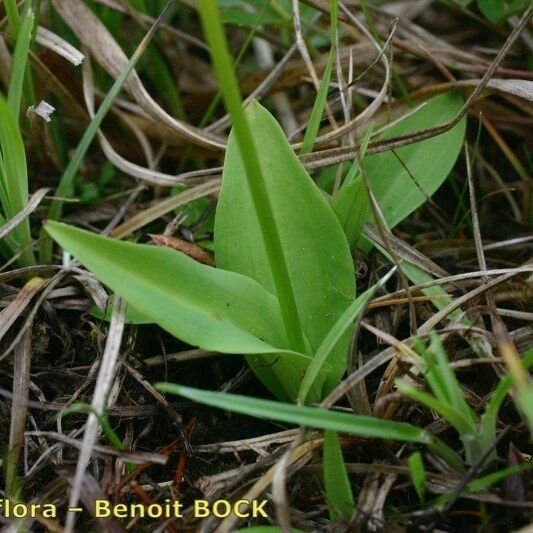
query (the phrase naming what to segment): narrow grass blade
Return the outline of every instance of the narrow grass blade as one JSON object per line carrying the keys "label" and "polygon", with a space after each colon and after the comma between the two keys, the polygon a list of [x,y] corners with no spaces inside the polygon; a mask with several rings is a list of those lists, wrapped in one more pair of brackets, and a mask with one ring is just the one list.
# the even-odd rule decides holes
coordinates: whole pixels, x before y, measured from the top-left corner
{"label": "narrow grass blade", "polygon": [[472,427],[476,421],[475,416],[465,399],[464,395],[456,376],[450,364],[441,342],[435,332],[431,333],[431,344],[428,349],[435,357],[438,367],[438,371],[442,377],[443,382],[446,388],[449,400],[455,409],[462,413],[472,421]]}
{"label": "narrow grass blade", "polygon": [[[460,495],[474,494],[478,492],[485,490],[511,476],[517,474],[530,471],[533,469],[533,463],[531,462],[526,463],[500,470],[474,480],[467,485]],[[427,503],[433,507],[441,506],[450,500],[456,494],[452,493],[445,494]]]}
{"label": "narrow grass blade", "polygon": [[277,296],[279,301],[290,348],[305,354],[306,348],[298,312],[283,250],[280,241],[279,233],[271,202],[265,184],[265,177],[259,162],[258,149],[255,145],[252,132],[242,108],[242,98],[231,60],[218,9],[215,0],[200,0],[198,5],[206,38],[210,47],[211,54],[226,107],[232,119],[233,127],[246,171],[246,176],[256,214],[258,219],[274,282]]}
{"label": "narrow grass blade", "polygon": [[396,380],[396,386],[400,394],[404,395],[418,402],[437,413],[450,423],[461,435],[473,435],[476,431],[471,422],[462,412],[458,411],[453,407],[439,400],[433,396],[407,383],[403,380]]}
{"label": "narrow grass blade", "polygon": [[99,412],[89,404],[81,402],[75,403],[61,410],[58,414],[58,419],[74,413],[79,413],[92,414],[96,417],[108,440],[113,447],[121,450],[125,448],[121,440],[113,429],[107,416]]}
{"label": "narrow grass blade", "polygon": [[[59,197],[71,197],[75,176],[99,128],[117,96],[142,55],[157,29],[175,0],[169,0],[161,13],[135,51],[123,72],[115,81],[100,106],[95,116],[85,131],[81,140],[77,147],[64,172],[55,193]],[[52,254],[52,242],[47,235],[43,233],[43,238],[41,242],[41,262],[50,263]],[[47,218],[51,220],[57,220],[61,213],[63,202],[59,200],[54,200],[49,207]]]}
{"label": "narrow grass blade", "polygon": [[323,457],[324,469],[324,479],[330,517],[332,521],[341,518],[348,520],[352,517],[355,510],[355,504],[350,484],[343,457],[338,435],[335,431],[326,430],[324,438],[324,453]]}
{"label": "narrow grass blade", "polygon": [[8,91],[8,102],[14,117],[18,120],[20,109],[29,49],[32,38],[32,34],[35,18],[32,10],[27,10],[21,24],[17,39],[13,58],[10,81]]}
{"label": "narrow grass blade", "polygon": [[[0,94],[0,201],[5,222],[12,220],[24,210],[28,202],[28,179],[25,150],[20,130],[17,122],[7,101]],[[27,217],[14,229],[5,241],[10,247],[13,254],[18,253],[21,249],[25,249],[18,262],[24,266],[35,264],[35,257],[30,247],[32,241],[30,231],[29,219]]]}
{"label": "narrow grass blade", "polygon": [[16,40],[18,37],[20,22],[20,15],[18,9],[16,0],[5,0],[4,5],[8,21],[12,36]]}
{"label": "narrow grass blade", "polygon": [[402,441],[429,444],[432,439],[430,434],[423,430],[407,423],[393,421],[317,408],[301,406],[275,401],[255,398],[227,393],[220,393],[196,389],[170,383],[160,383],[155,385],[160,391],[183,396],[191,400],[214,407],[263,419],[272,420],[303,426],[348,433],[371,438],[379,438]]}
{"label": "narrow grass blade", "polygon": [[425,444],[435,453],[444,459],[453,468],[460,472],[465,471],[462,462],[457,454],[442,441],[426,431],[408,423],[391,421],[372,417],[297,405],[274,401],[254,398],[227,393],[219,393],[192,388],[170,383],[160,383],[155,386],[163,392],[179,395],[206,405],[263,419],[272,420],[304,426],[353,434],[370,438],[380,438],[408,442],[415,442]]}
{"label": "narrow grass blade", "polygon": [[425,485],[426,477],[422,455],[418,450],[410,455],[407,461],[408,467],[410,472],[414,487],[418,495],[421,502],[424,503],[425,501]]}
{"label": "narrow grass blade", "polygon": [[331,46],[324,72],[313,107],[304,138],[300,151],[301,155],[312,152],[313,148],[318,132],[327,100],[334,62],[336,55],[337,25],[338,9],[337,0],[330,0],[331,30]]}
{"label": "narrow grass blade", "polygon": [[354,321],[364,308],[374,293],[374,289],[369,289],[358,297],[346,310],[340,317],[327,335],[314,356],[311,363],[302,380],[298,396],[297,403],[304,404],[306,401],[308,393],[320,371],[321,367],[326,361],[329,355],[339,341]]}

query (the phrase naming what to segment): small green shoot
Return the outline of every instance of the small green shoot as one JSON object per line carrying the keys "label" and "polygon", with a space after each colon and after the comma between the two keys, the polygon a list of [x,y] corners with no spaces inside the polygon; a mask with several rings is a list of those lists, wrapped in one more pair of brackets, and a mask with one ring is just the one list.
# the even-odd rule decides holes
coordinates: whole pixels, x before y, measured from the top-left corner
{"label": "small green shoot", "polygon": [[324,472],[324,479],[330,517],[333,521],[339,518],[350,520],[355,510],[355,503],[344,461],[338,435],[336,431],[326,430],[324,436],[324,452],[323,456]]}
{"label": "small green shoot", "polygon": [[[422,357],[422,362],[419,369],[432,393],[425,392],[402,379],[396,382],[397,388],[400,393],[420,403],[441,416],[456,430],[464,446],[466,463],[472,465],[478,462],[496,439],[496,424],[498,412],[512,384],[512,376],[507,376],[502,379],[493,393],[482,416],[478,416],[467,403],[463,392],[447,357],[439,338],[434,333],[428,349],[419,342],[417,348]],[[533,365],[533,353],[529,353],[524,358],[522,363],[526,369]],[[495,457],[495,451],[489,457],[485,465],[486,467]]]}
{"label": "small green shoot", "polygon": [[[60,419],[65,416],[76,413],[80,413],[93,414],[97,419],[108,440],[112,446],[118,450],[123,450],[125,449],[122,441],[113,429],[106,414],[98,413],[91,405],[81,402],[75,403],[61,410],[57,416]],[[127,463],[126,468],[129,472],[133,471],[135,467],[132,463]]]}
{"label": "small green shoot", "polygon": [[425,503],[425,487],[426,477],[422,455],[419,451],[415,451],[408,458],[407,463],[410,473],[413,484],[414,487],[422,504]]}

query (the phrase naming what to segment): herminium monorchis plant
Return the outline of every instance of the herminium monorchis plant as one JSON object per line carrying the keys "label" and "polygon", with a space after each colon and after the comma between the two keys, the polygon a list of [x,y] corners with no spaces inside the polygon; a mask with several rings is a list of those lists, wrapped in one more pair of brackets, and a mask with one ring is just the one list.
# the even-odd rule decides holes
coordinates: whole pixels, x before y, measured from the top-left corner
{"label": "herminium monorchis plant", "polygon": [[[354,269],[349,244],[339,220],[325,197],[301,164],[274,118],[258,102],[253,102],[244,110],[215,3],[211,0],[200,0],[199,8],[225,102],[233,123],[226,154],[222,184],[215,222],[215,252],[218,268],[205,266],[174,250],[114,240],[54,222],[46,224],[49,234],[135,309],[183,341],[213,352],[244,354],[259,378],[280,401],[296,401],[298,405],[199,391],[168,384],[162,388],[208,403],[249,414],[337,431],[350,432],[372,437],[425,443],[459,470],[462,464],[455,453],[432,435],[409,424],[311,408],[302,404],[319,401],[338,383],[346,368],[349,328],[372,294],[370,290],[356,298]],[[405,217],[412,209],[413,201],[404,212]],[[392,216],[398,217],[398,209],[391,209]]]}

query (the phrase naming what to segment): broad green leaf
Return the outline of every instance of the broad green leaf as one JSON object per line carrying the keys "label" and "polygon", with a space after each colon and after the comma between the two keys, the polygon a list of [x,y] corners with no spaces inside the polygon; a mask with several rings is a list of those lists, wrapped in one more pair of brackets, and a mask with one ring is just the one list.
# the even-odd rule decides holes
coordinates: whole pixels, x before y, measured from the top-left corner
{"label": "broad green leaf", "polygon": [[[263,172],[288,270],[303,330],[309,342],[311,353],[315,352],[340,316],[355,298],[355,283],[351,255],[341,227],[334,213],[295,155],[279,125],[267,110],[254,101],[245,111],[259,154],[259,162]],[[235,136],[232,132],[228,143],[221,190],[215,221],[215,250],[217,265],[221,268],[246,275],[254,279],[274,295],[275,289],[257,217],[248,188],[244,166]],[[344,373],[349,339],[344,335],[327,360],[332,368],[326,387],[329,391]]]}
{"label": "broad green leaf", "polygon": [[479,9],[485,18],[494,24],[499,24],[504,17],[505,11],[505,6],[503,0],[477,0],[477,4]]}
{"label": "broad green leaf", "polygon": [[258,23],[268,25],[278,25],[283,24],[286,22],[274,13],[270,12],[264,13],[243,11],[242,6],[236,10],[232,8],[221,11],[221,18],[223,23],[241,26],[255,27]]}
{"label": "broad green leaf", "polygon": [[[125,324],[136,325],[153,324],[154,320],[150,318],[132,306],[128,304],[125,313]],[[95,317],[102,320],[110,321],[112,314],[112,306],[114,298],[112,294],[108,299],[107,305],[105,309],[100,309],[95,306],[90,310],[90,314]]]}
{"label": "broad green leaf", "polygon": [[219,270],[200,264],[183,254],[168,248],[125,242],[101,236],[63,224],[49,221],[45,230],[65,249],[71,253],[117,294],[122,297],[137,310],[183,341],[201,348],[229,353],[267,353],[277,351],[285,345],[282,325],[279,318],[279,310],[275,299],[255,282],[241,275]]}
{"label": "broad green leaf", "polygon": [[[250,358],[250,363],[260,376],[264,368],[273,376],[271,385],[273,392],[283,398],[297,394],[301,379],[310,362],[309,357],[284,349],[286,341],[278,304],[275,298],[253,280],[242,275],[209,267],[198,263],[185,255],[168,248],[137,244],[104,237],[60,223],[48,222],[45,229],[61,246],[69,251],[102,281],[143,315],[183,341],[203,349],[236,354],[265,354],[261,357]],[[285,388],[281,386],[280,380],[289,383]],[[312,397],[317,398],[318,392],[314,389]]]}
{"label": "broad green leaf", "polygon": [[342,226],[349,244],[352,249],[356,245],[360,238],[363,227],[368,215],[370,207],[362,178],[359,177],[342,187],[332,201],[332,207],[336,214]]}
{"label": "broad green leaf", "polygon": [[408,467],[410,472],[414,487],[422,503],[425,501],[425,485],[426,477],[423,460],[421,453],[417,451],[410,455],[407,461]]}
{"label": "broad green leaf", "polygon": [[[452,169],[461,150],[465,133],[466,121],[464,117],[454,128],[438,136],[402,147],[396,150],[379,153],[365,157],[364,164],[372,190],[389,226],[393,227],[422,205],[442,184]],[[389,130],[379,138],[384,139],[408,134],[443,124],[454,118],[464,102],[460,94],[450,92],[431,98],[424,107]]]}
{"label": "broad green leaf", "polygon": [[324,438],[324,453],[323,457],[324,471],[324,479],[330,517],[332,521],[338,518],[350,519],[355,511],[355,504],[348,476],[346,469],[338,436],[336,431],[326,430]]}

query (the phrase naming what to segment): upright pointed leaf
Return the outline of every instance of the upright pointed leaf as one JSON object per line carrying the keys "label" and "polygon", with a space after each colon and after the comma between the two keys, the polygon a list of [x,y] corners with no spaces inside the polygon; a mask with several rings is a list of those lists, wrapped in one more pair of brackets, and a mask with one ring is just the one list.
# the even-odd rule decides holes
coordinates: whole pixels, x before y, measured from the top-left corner
{"label": "upright pointed leaf", "polygon": [[24,79],[34,23],[34,16],[33,12],[30,8],[26,12],[21,24],[17,40],[14,54],[8,93],[8,101],[14,117],[18,120],[21,104]]}
{"label": "upright pointed leaf", "polygon": [[326,430],[324,438],[324,454],[323,458],[324,468],[324,479],[330,517],[333,521],[338,518],[343,518],[349,520],[355,511],[355,504],[343,457],[338,435],[336,431]]}
{"label": "upright pointed leaf", "polygon": [[[286,139],[282,130],[270,113],[257,103],[253,103],[246,109],[246,115],[254,135],[254,140],[259,148],[259,157],[277,225],[303,330],[309,342],[312,353],[317,349],[328,332],[355,297],[355,285],[351,255],[341,227],[332,209],[300,163]],[[274,286],[257,218],[248,189],[244,167],[234,134],[229,139],[215,224],[215,249],[217,264],[221,268],[244,274],[256,280],[274,294]],[[344,335],[327,361],[333,367],[327,388],[333,387],[345,370],[348,337]]]}

